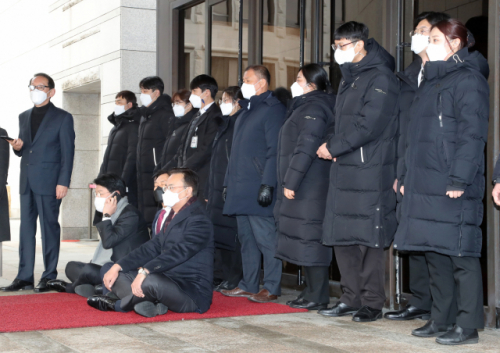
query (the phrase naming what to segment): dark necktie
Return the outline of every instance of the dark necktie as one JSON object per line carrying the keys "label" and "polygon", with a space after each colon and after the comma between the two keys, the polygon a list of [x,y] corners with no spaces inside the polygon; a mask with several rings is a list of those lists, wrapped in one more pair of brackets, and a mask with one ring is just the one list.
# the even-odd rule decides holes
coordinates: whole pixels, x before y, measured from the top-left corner
{"label": "dark necktie", "polygon": [[156,234],[159,234],[161,230],[161,226],[166,213],[166,210],[164,209],[161,211],[156,224]]}

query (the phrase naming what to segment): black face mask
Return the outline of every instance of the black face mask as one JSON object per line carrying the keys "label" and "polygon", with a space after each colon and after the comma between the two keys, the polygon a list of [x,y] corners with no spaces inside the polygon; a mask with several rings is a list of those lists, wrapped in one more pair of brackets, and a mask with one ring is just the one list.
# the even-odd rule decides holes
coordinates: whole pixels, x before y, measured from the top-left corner
{"label": "black face mask", "polygon": [[162,197],[164,193],[163,189],[161,187],[157,187],[154,191],[154,197],[156,201],[156,202],[161,203],[163,202],[163,197]]}

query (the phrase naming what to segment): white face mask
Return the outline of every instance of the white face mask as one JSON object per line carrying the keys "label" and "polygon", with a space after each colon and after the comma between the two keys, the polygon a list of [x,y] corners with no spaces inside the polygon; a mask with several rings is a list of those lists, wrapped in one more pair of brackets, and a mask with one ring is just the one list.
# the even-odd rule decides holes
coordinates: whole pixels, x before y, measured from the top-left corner
{"label": "white face mask", "polygon": [[305,92],[304,93],[304,88],[297,82],[296,82],[291,86],[291,90],[292,96],[294,99],[295,97],[303,95]]}
{"label": "white face mask", "polygon": [[183,117],[185,114],[185,108],[183,106],[176,104],[173,106],[173,110],[175,117]]}
{"label": "white face mask", "polygon": [[[242,94],[245,99],[249,99],[254,96],[256,95],[255,83],[254,85],[243,83],[241,87],[241,90]],[[259,81],[256,83],[257,84]]]}
{"label": "white face mask", "polygon": [[94,202],[95,207],[96,211],[101,212],[102,214],[104,206],[106,201],[111,195],[107,196],[109,197],[104,198],[98,197],[96,195]]}
{"label": "white face mask", "polygon": [[222,103],[220,106],[221,111],[223,116],[225,116],[230,115],[233,110],[233,104],[231,103]]}
{"label": "white face mask", "polygon": [[446,49],[443,44],[431,44],[433,43],[429,44],[426,51],[428,57],[430,61],[443,61],[446,57],[451,51],[447,52]]}
{"label": "white face mask", "polygon": [[172,207],[179,202],[184,199],[188,197],[187,196],[181,199],[179,197],[179,193],[175,193],[170,190],[166,190],[162,197],[163,199],[163,203],[164,207]]}
{"label": "white face mask", "polygon": [[200,96],[192,94],[191,93],[189,100],[193,107],[199,109],[200,109],[202,104],[202,100]]}
{"label": "white face mask", "polygon": [[354,59],[356,55],[359,54],[359,50],[358,53],[355,52],[355,47],[357,46],[357,42],[353,47],[344,51],[345,50],[339,49],[335,50],[334,58],[339,65],[343,65],[345,63],[351,63]]}
{"label": "white face mask", "polygon": [[43,91],[41,91],[35,88],[34,90],[30,91],[30,97],[32,101],[35,105],[39,105],[44,102],[47,98],[47,93]]}
{"label": "white face mask", "polygon": [[140,98],[142,105],[147,106],[148,106],[152,103],[152,99],[150,95],[149,94],[141,93]]}
{"label": "white face mask", "polygon": [[411,50],[416,54],[420,54],[429,44],[429,36],[427,36],[420,34],[415,34],[412,36],[411,45]]}
{"label": "white face mask", "polygon": [[124,113],[125,111],[125,106],[123,105],[115,105],[115,109],[114,112],[115,116],[118,116]]}

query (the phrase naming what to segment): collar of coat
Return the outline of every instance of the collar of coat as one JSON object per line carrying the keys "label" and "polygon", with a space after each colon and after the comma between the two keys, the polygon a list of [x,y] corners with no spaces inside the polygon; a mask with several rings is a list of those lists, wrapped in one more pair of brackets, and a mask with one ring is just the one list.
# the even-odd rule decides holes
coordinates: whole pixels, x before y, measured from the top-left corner
{"label": "collar of coat", "polygon": [[141,108],[141,112],[144,117],[148,118],[155,112],[171,104],[171,100],[169,96],[165,94],[161,95],[160,95],[156,101],[152,103],[149,107],[142,106]]}
{"label": "collar of coat", "polygon": [[486,78],[489,76],[489,68],[486,59],[477,51],[469,53],[469,49],[466,47],[453,54],[447,61],[428,61],[424,66],[424,76],[426,80],[432,80],[437,78],[441,78],[460,69],[465,68],[475,71],[481,74]]}
{"label": "collar of coat", "polygon": [[247,106],[247,110],[252,110],[262,103],[269,105],[267,106],[271,106],[282,103],[273,95],[272,91],[267,91],[259,95],[253,96],[251,97]]}
{"label": "collar of coat", "polygon": [[117,116],[113,113],[108,117],[108,121],[115,126],[117,126],[123,122],[124,121],[134,122],[139,123],[140,121],[141,115],[138,107],[136,106]]}

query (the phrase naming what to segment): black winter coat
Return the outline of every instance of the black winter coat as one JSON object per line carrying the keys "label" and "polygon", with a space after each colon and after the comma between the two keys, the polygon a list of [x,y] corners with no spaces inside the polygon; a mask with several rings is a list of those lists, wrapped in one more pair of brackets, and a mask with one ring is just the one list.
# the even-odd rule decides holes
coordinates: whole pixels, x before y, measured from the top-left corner
{"label": "black winter coat", "polygon": [[[0,139],[0,242],[6,241],[10,241],[11,237],[10,231],[9,214],[9,209],[7,189],[6,189],[9,165],[10,144],[6,141],[4,139]],[[6,130],[0,128],[0,136],[7,136]]]}
{"label": "black winter coat", "polygon": [[[279,131],[284,122],[286,107],[273,95],[270,90],[260,95],[251,97],[249,105],[249,109],[243,110],[235,124],[232,151],[224,183],[227,188],[227,195],[223,213],[229,215],[253,215],[267,217],[272,217],[276,198],[277,175],[276,158]],[[259,189],[262,184],[274,187],[273,201],[268,207],[261,207],[258,202]]]}
{"label": "black winter coat", "polygon": [[154,188],[153,173],[157,163],[160,161],[161,153],[167,137],[171,135],[171,129],[172,119],[175,119],[171,104],[171,97],[165,94],[160,97],[148,107],[144,106],[140,108],[142,117],[140,121],[137,150],[137,160],[136,164],[137,168],[138,194],[138,206],[150,228],[158,207],[153,194]]}
{"label": "black winter coat", "polygon": [[397,105],[399,83],[393,72],[394,58],[372,38],[366,42],[367,55],[359,62],[340,65],[343,78],[340,84],[335,109],[335,135],[328,139],[327,147],[332,157],[336,157],[337,161],[332,163],[325,219],[323,229],[323,244],[328,245],[344,246],[351,245],[360,245],[376,248],[385,248],[391,244],[397,225],[395,214],[396,196],[393,190],[396,165]]}
{"label": "black winter coat", "polygon": [[109,134],[108,143],[101,166],[99,174],[113,173],[121,177],[125,182],[128,188],[128,197],[129,203],[137,207],[137,180],[136,159],[139,123],[141,118],[140,109],[135,107],[128,110],[118,116],[113,113],[108,117],[108,121],[114,125]]}
{"label": "black winter coat", "polygon": [[182,117],[175,117],[172,124],[171,135],[167,139],[162,150],[160,163],[158,163],[155,169],[155,173],[161,170],[177,166],[177,162],[175,157],[179,148],[182,143],[182,137],[189,123],[198,111],[198,109],[193,109]]}
{"label": "black winter coat", "polygon": [[[478,52],[469,53],[465,47],[446,61],[427,62],[424,67],[425,79],[419,88],[411,107],[405,161],[406,171],[401,219],[396,236],[394,246],[397,250],[420,251],[431,251],[452,256],[465,256],[480,257],[482,238],[480,226],[483,216],[483,200],[485,184],[484,169],[484,147],[487,139],[489,111],[489,88],[486,78],[489,70],[486,59]],[[460,198],[452,199],[445,194],[451,190],[466,190]]]}
{"label": "black winter coat", "polygon": [[[207,207],[207,212],[214,225],[215,246],[219,248],[234,251],[237,232],[237,225],[235,217],[223,215],[224,202],[222,196],[224,180],[230,156],[233,139],[234,126],[237,119],[243,110],[243,108],[232,116],[222,116],[223,122],[220,127],[214,140],[212,153],[207,191],[205,196],[208,200]],[[240,100],[239,103],[246,109],[247,100]]]}
{"label": "black winter coat", "polygon": [[[274,212],[278,232],[276,257],[301,266],[329,266],[332,258],[332,249],[321,244],[322,228],[326,205],[326,198],[329,185],[330,161],[318,158],[316,152],[323,142],[328,122],[333,122],[333,111],[335,103],[335,96],[319,91],[314,91],[290,100],[286,120],[280,131],[278,146],[277,168],[278,180],[278,194]],[[291,200],[284,197],[284,187],[295,192],[295,198]]]}

